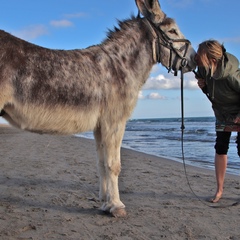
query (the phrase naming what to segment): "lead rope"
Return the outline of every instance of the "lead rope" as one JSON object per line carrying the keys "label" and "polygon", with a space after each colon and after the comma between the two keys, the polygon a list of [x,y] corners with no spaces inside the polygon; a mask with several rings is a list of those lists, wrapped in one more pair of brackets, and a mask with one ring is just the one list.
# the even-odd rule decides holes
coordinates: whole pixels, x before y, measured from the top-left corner
{"label": "lead rope", "polygon": [[227,205],[214,205],[216,206],[210,205],[208,204],[201,199],[200,198],[194,191],[191,186],[188,176],[186,168],[185,158],[184,153],[184,128],[185,130],[184,121],[184,97],[183,90],[184,75],[182,69],[181,70],[181,146],[182,156],[184,171],[188,186],[192,193],[200,202],[206,206],[213,208],[225,208],[233,206],[235,206],[239,205],[239,202],[234,202],[233,204]]}
{"label": "lead rope", "polygon": [[[184,121],[184,96],[183,92],[184,76],[182,69],[181,70],[181,145],[182,157],[184,170],[187,182],[188,185],[191,191],[198,200],[202,201],[195,193],[192,188],[190,184],[190,182],[187,174],[186,167],[184,152],[184,128],[185,130]],[[203,202],[206,206],[207,204]]]}
{"label": "lead rope", "polygon": [[186,167],[184,152],[184,128],[185,130],[184,121],[184,93],[183,89],[184,90],[183,86],[184,82],[184,76],[182,68],[181,71],[181,145],[182,157],[184,169],[185,174],[187,182],[188,185],[191,191],[195,197],[206,205],[209,206],[199,198],[195,193],[192,188],[187,174]]}

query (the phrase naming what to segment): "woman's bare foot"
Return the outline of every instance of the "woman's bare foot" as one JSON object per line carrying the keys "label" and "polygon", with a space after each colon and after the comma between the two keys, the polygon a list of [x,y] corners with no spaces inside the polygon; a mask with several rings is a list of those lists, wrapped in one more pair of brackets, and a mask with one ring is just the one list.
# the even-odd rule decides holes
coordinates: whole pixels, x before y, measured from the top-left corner
{"label": "woman's bare foot", "polygon": [[212,198],[210,200],[211,203],[216,203],[222,198],[222,194],[218,195],[216,195]]}

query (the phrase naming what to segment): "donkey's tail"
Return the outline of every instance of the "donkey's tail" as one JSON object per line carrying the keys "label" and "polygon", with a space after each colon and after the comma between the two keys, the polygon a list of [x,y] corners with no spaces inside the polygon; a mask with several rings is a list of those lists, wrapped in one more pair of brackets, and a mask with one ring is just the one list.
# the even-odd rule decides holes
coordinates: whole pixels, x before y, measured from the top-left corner
{"label": "donkey's tail", "polygon": [[5,113],[5,111],[3,110],[0,111],[0,116],[3,116]]}

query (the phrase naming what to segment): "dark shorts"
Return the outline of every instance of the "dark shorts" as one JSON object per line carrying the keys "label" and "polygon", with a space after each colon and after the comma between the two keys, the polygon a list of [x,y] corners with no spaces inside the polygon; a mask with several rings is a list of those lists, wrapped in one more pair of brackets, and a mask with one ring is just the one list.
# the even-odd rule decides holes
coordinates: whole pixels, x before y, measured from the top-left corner
{"label": "dark shorts", "polygon": [[[216,132],[217,137],[216,138],[216,142],[215,147],[216,153],[220,155],[224,155],[227,154],[229,146],[230,139],[231,135],[231,132]],[[237,139],[236,139],[238,155],[240,156],[240,132],[238,132],[237,135]]]}

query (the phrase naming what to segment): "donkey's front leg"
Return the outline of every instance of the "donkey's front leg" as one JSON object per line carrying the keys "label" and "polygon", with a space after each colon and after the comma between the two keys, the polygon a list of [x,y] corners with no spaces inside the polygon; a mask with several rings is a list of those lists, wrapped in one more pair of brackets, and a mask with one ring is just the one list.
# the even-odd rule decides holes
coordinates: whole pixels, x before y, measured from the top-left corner
{"label": "donkey's front leg", "polygon": [[113,146],[116,145],[112,143],[111,145],[106,146],[105,151],[105,162],[106,184],[106,201],[103,205],[101,209],[104,211],[110,212],[113,216],[118,217],[122,217],[126,216],[125,205],[121,202],[119,194],[118,179],[121,170],[120,153],[120,146]]}
{"label": "donkey's front leg", "polygon": [[[123,136],[125,128],[126,121],[120,121],[114,126],[109,127],[106,123],[101,126],[101,136],[103,155],[104,160],[102,164],[100,159],[100,165],[101,173],[105,174],[102,178],[101,188],[100,193],[105,195],[105,202],[101,208],[104,211],[110,212],[113,216],[117,217],[121,217],[126,216],[125,205],[121,201],[119,196],[118,177],[121,171],[120,150]],[[104,168],[105,171],[103,171],[103,166]]]}

